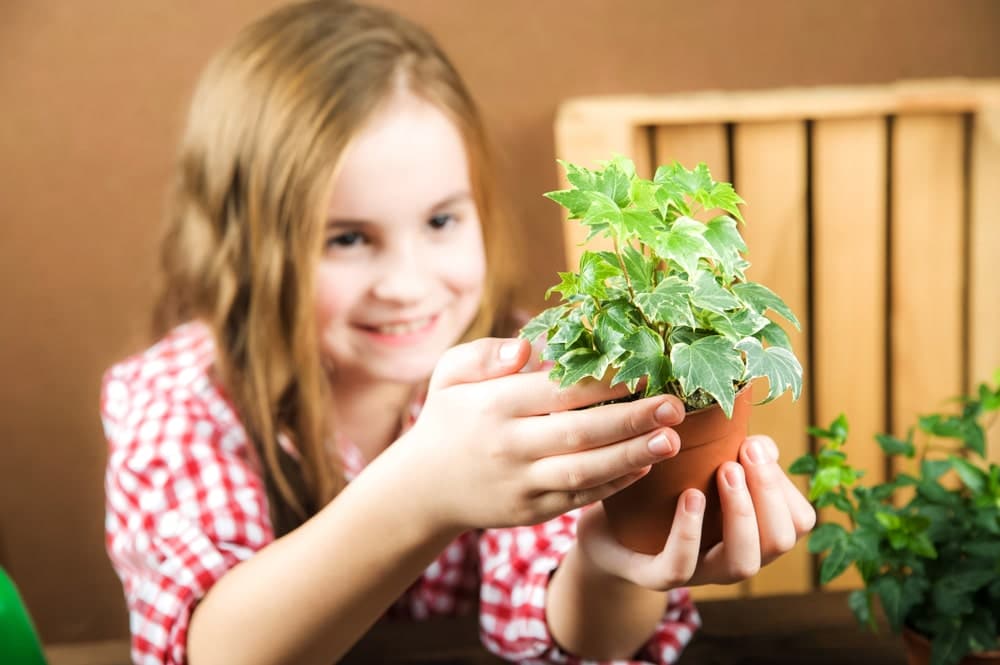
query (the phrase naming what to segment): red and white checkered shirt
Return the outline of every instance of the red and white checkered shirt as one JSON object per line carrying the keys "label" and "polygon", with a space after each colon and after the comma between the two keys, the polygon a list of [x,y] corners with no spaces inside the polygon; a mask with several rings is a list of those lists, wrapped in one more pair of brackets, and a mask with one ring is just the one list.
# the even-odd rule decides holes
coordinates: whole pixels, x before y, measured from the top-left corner
{"label": "red and white checkered shirt", "polygon": [[[240,561],[245,560],[274,539],[259,462],[232,407],[209,375],[215,352],[209,329],[198,322],[180,326],[151,348],[110,368],[104,379],[100,409],[110,449],[106,475],[106,546],[113,565],[122,581],[130,616],[133,661],[141,665],[184,664],[187,627],[193,608],[215,582]],[[416,620],[469,613],[479,603],[482,642],[493,652],[509,660],[539,663],[590,663],[558,649],[543,616],[549,578],[573,543],[579,511],[573,511],[537,526],[467,532],[451,543],[389,610],[386,617]],[[669,605],[653,636],[640,652],[641,662],[672,663],[701,622],[686,590],[670,591]],[[347,444],[341,451],[348,480],[360,473],[365,463],[356,447]]]}

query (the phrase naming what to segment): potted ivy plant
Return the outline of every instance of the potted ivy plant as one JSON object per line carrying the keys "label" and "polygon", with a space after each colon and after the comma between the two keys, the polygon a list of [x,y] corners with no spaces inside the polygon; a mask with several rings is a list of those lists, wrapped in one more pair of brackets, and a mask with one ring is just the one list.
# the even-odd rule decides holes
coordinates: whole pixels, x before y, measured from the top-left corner
{"label": "potted ivy plant", "polygon": [[666,539],[679,495],[690,486],[700,488],[708,498],[701,546],[707,548],[721,540],[721,519],[714,473],[725,460],[735,460],[747,429],[751,380],[766,376],[770,388],[763,404],[791,389],[796,399],[801,392],[802,368],[783,329],[765,315],[770,309],[798,327],[797,317],[771,289],[747,279],[746,245],[739,231],[741,199],[730,183],[715,181],[703,162],[690,171],[678,163],[660,166],[651,180],[638,176],[632,161],[618,155],[593,170],[562,161],[570,187],[544,195],[568,209],[568,216],[589,228],[588,240],[596,236],[610,239],[611,250],[583,251],[577,271],[559,273],[561,280],[545,294],[560,293],[562,302],[541,312],[520,331],[530,342],[545,335],[543,359],[552,361],[551,377],[565,387],[585,379],[612,376],[611,385],[626,383],[630,392],[650,396],[669,392],[683,400],[688,414],[677,430],[683,444],[678,456],[655,465],[647,476],[603,502],[612,531],[621,543],[639,552],[658,553]]}
{"label": "potted ivy plant", "polygon": [[915,474],[897,472],[886,482],[866,486],[855,483],[865,472],[850,465],[843,450],[848,434],[848,422],[842,414],[827,428],[810,430],[822,442],[816,454],[805,455],[792,463],[790,471],[810,476],[809,498],[817,507],[832,506],[847,516],[849,528],[833,522],[822,523],[809,538],[810,552],[825,554],[820,570],[820,582],[826,584],[852,566],[860,573],[864,588],[851,592],[847,601],[860,623],[877,630],[873,603],[877,597],[892,631],[901,632],[911,665],[962,665],[1000,664],[997,623],[1000,618],[1000,465],[985,462],[985,427],[995,421],[1000,405],[1000,370],[995,372],[994,387],[982,382],[974,396],[960,397],[961,409],[959,414],[931,413],[920,417],[903,440],[883,433],[875,438],[890,459],[918,457],[919,467]]}

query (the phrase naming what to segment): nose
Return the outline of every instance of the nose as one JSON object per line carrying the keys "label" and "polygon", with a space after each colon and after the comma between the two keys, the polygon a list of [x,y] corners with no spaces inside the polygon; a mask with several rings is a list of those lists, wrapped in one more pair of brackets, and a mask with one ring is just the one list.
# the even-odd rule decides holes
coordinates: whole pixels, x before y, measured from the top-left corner
{"label": "nose", "polygon": [[372,291],[377,299],[400,304],[409,304],[422,300],[428,292],[431,268],[427,264],[413,248],[402,248],[385,257]]}

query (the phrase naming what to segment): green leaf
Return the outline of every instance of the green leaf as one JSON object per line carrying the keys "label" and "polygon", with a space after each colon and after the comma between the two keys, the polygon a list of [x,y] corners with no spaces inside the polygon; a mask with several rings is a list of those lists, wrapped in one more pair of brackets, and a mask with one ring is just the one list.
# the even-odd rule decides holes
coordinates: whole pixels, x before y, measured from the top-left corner
{"label": "green leaf", "polygon": [[655,194],[660,186],[651,181],[638,177],[633,177],[630,187],[630,197],[634,205],[639,209],[649,211],[656,210],[660,207]]}
{"label": "green leaf", "polygon": [[769,309],[774,311],[792,323],[797,329],[801,329],[799,321],[791,310],[777,294],[761,284],[753,282],[735,283],[732,288],[735,295],[755,309],[759,314],[763,314]]}
{"label": "green leaf", "polygon": [[984,457],[986,453],[986,447],[985,434],[983,428],[976,422],[972,420],[966,420],[964,424],[962,437],[967,448],[977,453],[980,457]]}
{"label": "green leaf", "polygon": [[670,276],[660,282],[654,290],[650,292],[637,294],[636,303],[645,316],[653,322],[687,326],[692,328],[696,325],[689,298],[693,290],[691,286],[683,280],[675,276]]}
{"label": "green leaf", "polygon": [[796,475],[811,474],[816,470],[817,466],[816,458],[806,453],[794,461],[789,468],[789,473]]}
{"label": "green leaf", "polygon": [[719,284],[710,272],[699,272],[692,283],[694,287],[690,297],[692,304],[697,307],[724,315],[728,310],[734,310],[741,306],[739,299]]}
{"label": "green leaf", "polygon": [[735,192],[733,187],[730,183],[722,182],[713,182],[712,186],[709,192],[695,195],[695,199],[706,208],[719,208],[728,212],[741,221],[744,221],[740,213],[738,205],[746,202]]}
{"label": "green leaf", "polygon": [[681,343],[675,344],[671,350],[670,359],[677,377],[685,393],[689,395],[700,388],[717,400],[727,417],[731,417],[735,396],[734,384],[741,379],[746,369],[741,356],[725,338],[713,335],[699,339],[689,345]]}
{"label": "green leaf", "polygon": [[704,233],[705,238],[713,248],[718,257],[724,276],[730,281],[738,277],[742,278],[742,272],[739,268],[741,253],[748,251],[745,243],[737,228],[737,222],[729,216],[718,216],[708,222]]}
{"label": "green leaf", "polygon": [[621,239],[624,233],[623,226],[624,221],[622,211],[615,201],[603,193],[590,191],[585,194],[591,201],[591,205],[581,219],[582,223],[593,228],[604,225],[610,228],[613,237]]}
{"label": "green leaf", "polygon": [[819,469],[811,480],[808,498],[811,501],[815,501],[822,496],[839,487],[841,475],[839,467],[830,466]]}
{"label": "green leaf", "polygon": [[631,246],[626,244],[621,254],[625,267],[633,288],[638,295],[650,290],[652,283],[652,277],[655,266],[654,261],[648,258]]}
{"label": "green leaf", "polygon": [[749,308],[746,308],[724,314],[710,313],[706,318],[709,326],[735,343],[746,337],[754,336],[770,323],[767,318],[759,315]]}
{"label": "green leaf", "polygon": [[774,346],[784,348],[789,351],[794,351],[791,342],[787,334],[781,326],[773,322],[769,322],[766,326],[759,331],[758,335],[761,340],[770,346]]}
{"label": "green leaf", "polygon": [[951,463],[946,460],[933,460],[925,459],[921,461],[921,476],[929,480],[936,480],[942,475],[951,469]]}
{"label": "green leaf", "polygon": [[563,319],[556,328],[556,330],[549,340],[549,343],[555,345],[563,345],[569,348],[573,347],[583,334],[588,332],[581,319],[580,310],[576,309]]}
{"label": "green leaf", "polygon": [[634,326],[623,324],[621,317],[615,316],[606,309],[598,313],[594,330],[594,336],[595,346],[613,362],[626,351],[624,344],[625,339],[636,332]]}
{"label": "green leaf", "polygon": [[853,562],[849,554],[846,540],[835,542],[829,554],[823,560],[820,570],[820,584],[825,585],[843,573],[850,565]]}
{"label": "green leaf", "polygon": [[550,287],[545,294],[545,298],[547,301],[553,292],[559,292],[563,300],[567,300],[580,293],[580,284],[578,275],[573,272],[559,272],[558,274],[561,280],[560,284]]}
{"label": "green leaf", "polygon": [[758,340],[752,337],[747,337],[739,342],[735,347],[747,354],[746,361],[747,368],[745,378],[767,377],[769,388],[768,396],[761,403],[766,403],[775,399],[790,389],[794,400],[799,398],[802,386],[802,368],[795,356],[785,349],[778,347],[769,347],[765,349]]}
{"label": "green leaf", "polygon": [[827,522],[816,527],[810,536],[808,543],[808,549],[810,553],[817,554],[833,547],[835,543],[846,540],[848,535],[844,527],[837,523]]}
{"label": "green leaf", "polygon": [[958,630],[947,630],[939,633],[932,639],[930,665],[958,665],[970,649],[967,638]]}
{"label": "green leaf", "polygon": [[863,589],[855,589],[848,594],[848,605],[854,614],[859,624],[868,626],[872,628],[876,626],[874,615],[872,611],[872,601],[870,593]]}
{"label": "green leaf", "polygon": [[607,356],[593,349],[582,348],[572,350],[560,357],[558,361],[565,369],[560,386],[564,388],[576,383],[588,377],[592,377],[598,379],[602,378],[610,362]]}
{"label": "green leaf", "polygon": [[622,274],[620,269],[609,263],[601,256],[594,252],[586,251],[581,255],[579,277],[579,291],[598,299],[604,299],[607,295],[607,288],[605,280]]}
{"label": "green leaf", "polygon": [[988,484],[988,476],[983,470],[963,459],[955,456],[950,456],[949,460],[952,466],[962,481],[969,489],[978,494],[986,493]]}
{"label": "green leaf", "polygon": [[569,219],[579,219],[587,212],[591,205],[591,199],[583,192],[577,189],[568,189],[548,192],[543,195],[569,210]]}
{"label": "green leaf", "polygon": [[926,583],[911,576],[901,580],[891,575],[885,575],[876,579],[872,585],[873,589],[880,597],[882,606],[890,625],[896,633],[900,630],[910,610],[921,601]]}
{"label": "green leaf", "polygon": [[879,445],[886,454],[891,455],[903,455],[908,458],[912,458],[916,452],[913,444],[886,434],[876,434],[876,439]]}
{"label": "green leaf", "polygon": [[620,367],[612,381],[612,385],[624,382],[635,382],[644,377],[648,377],[647,394],[662,387],[670,370],[669,360],[664,354],[663,341],[658,334],[646,327],[640,327],[636,333],[624,340],[623,345],[630,355]]}
{"label": "green leaf", "polygon": [[634,173],[634,166],[631,161],[624,158],[617,157],[605,165],[602,171],[598,173],[595,184],[598,191],[607,196],[619,206],[624,207],[628,205],[630,201],[631,178]]}
{"label": "green leaf", "polygon": [[547,333],[551,328],[555,326],[568,310],[566,306],[560,306],[549,308],[543,311],[529,321],[520,331],[519,336],[532,342],[543,333]]}
{"label": "green leaf", "polygon": [[655,239],[661,234],[665,232],[665,227],[658,217],[650,211],[627,209],[622,212],[622,227],[624,231],[621,237],[621,241],[627,241],[633,238],[638,238],[650,245],[650,240]]}
{"label": "green leaf", "polygon": [[596,175],[588,169],[584,168],[563,160],[556,160],[566,170],[567,180],[575,187],[581,190],[594,190],[596,186]]}
{"label": "green leaf", "polygon": [[688,217],[681,217],[674,221],[669,229],[643,241],[652,246],[658,255],[672,261],[678,265],[689,275],[696,275],[698,263],[701,258],[717,259],[715,252],[704,236],[705,230],[705,225]]}

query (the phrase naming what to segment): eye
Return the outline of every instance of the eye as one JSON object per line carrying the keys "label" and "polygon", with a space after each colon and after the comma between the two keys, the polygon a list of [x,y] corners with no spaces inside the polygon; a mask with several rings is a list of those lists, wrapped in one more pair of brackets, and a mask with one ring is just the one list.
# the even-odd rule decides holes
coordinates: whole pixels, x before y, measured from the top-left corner
{"label": "eye", "polygon": [[358,246],[367,242],[368,240],[362,232],[358,231],[348,231],[327,237],[326,248],[346,248]]}
{"label": "eye", "polygon": [[428,223],[430,227],[436,230],[443,229],[456,222],[457,220],[456,216],[450,213],[440,213],[431,217]]}

